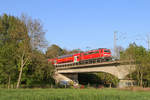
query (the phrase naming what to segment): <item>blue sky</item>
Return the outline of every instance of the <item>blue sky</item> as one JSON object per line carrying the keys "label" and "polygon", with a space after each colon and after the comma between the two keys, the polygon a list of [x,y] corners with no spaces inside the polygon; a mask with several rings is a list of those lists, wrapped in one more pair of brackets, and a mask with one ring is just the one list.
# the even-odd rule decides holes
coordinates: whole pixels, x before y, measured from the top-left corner
{"label": "blue sky", "polygon": [[83,50],[89,49],[102,48],[108,48],[113,49],[113,35],[114,31],[118,31],[117,34],[117,44],[125,48],[129,45],[128,44],[135,41],[138,45],[142,45],[147,48],[147,40],[146,35],[150,33],[150,0],[1,0],[0,5],[0,14],[6,13],[12,15],[19,16],[24,13],[33,18],[39,19],[41,20],[46,31],[46,38],[50,44],[56,44],[63,48],[72,49],[80,48]]}

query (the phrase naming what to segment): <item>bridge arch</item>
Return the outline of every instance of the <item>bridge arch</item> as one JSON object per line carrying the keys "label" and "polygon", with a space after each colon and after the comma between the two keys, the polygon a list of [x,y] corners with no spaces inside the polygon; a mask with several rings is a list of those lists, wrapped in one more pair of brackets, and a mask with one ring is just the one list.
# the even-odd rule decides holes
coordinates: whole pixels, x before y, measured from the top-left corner
{"label": "bridge arch", "polygon": [[113,75],[108,73],[103,72],[100,72],[96,73],[79,73],[78,76],[78,82],[81,84],[87,85],[88,84],[92,85],[92,84],[96,85],[95,84],[99,85],[99,84],[103,85],[102,84],[106,86],[117,86],[119,81],[119,79]]}

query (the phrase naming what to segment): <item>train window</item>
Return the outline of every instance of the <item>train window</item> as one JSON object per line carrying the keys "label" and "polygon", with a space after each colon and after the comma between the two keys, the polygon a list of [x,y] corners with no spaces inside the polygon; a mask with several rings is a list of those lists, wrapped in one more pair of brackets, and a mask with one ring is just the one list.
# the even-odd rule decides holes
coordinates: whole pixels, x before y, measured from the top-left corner
{"label": "train window", "polygon": [[87,55],[99,53],[99,51],[95,51],[93,52],[87,52],[83,54],[86,55]]}
{"label": "train window", "polygon": [[72,57],[74,55],[72,54],[70,55],[65,55],[57,57],[60,59],[63,58]]}
{"label": "train window", "polygon": [[92,53],[94,54],[99,53],[99,51],[95,51],[95,52]]}
{"label": "train window", "polygon": [[87,51],[86,53],[85,51],[84,55],[88,55]]}
{"label": "train window", "polygon": [[104,50],[104,52],[109,53],[110,53],[110,50]]}
{"label": "train window", "polygon": [[99,51],[96,51],[96,53],[99,53]]}
{"label": "train window", "polygon": [[87,54],[93,54],[95,52],[90,52]]}

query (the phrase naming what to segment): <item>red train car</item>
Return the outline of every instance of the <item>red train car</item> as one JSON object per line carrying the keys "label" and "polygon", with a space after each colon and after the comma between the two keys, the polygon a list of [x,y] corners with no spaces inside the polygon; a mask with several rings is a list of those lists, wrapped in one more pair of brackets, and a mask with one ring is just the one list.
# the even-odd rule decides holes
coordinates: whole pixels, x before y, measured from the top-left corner
{"label": "red train car", "polygon": [[96,49],[98,50],[93,50],[86,52],[82,53],[81,55],[81,59],[84,60],[93,59],[98,58],[107,59],[111,57],[111,53],[109,49]]}
{"label": "red train car", "polygon": [[80,64],[94,62],[98,62],[107,61],[111,60],[111,53],[110,49],[103,48],[99,48],[101,49],[92,50],[85,52],[78,53],[69,55],[60,56],[54,59],[49,59],[50,62],[55,65],[58,66],[68,65],[73,64]]}

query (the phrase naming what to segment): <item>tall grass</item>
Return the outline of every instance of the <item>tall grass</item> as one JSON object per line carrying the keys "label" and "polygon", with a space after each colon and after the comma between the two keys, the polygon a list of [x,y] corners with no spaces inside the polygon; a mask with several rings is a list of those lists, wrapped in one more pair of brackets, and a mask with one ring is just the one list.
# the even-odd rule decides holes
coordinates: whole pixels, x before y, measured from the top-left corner
{"label": "tall grass", "polygon": [[11,90],[4,89],[0,89],[0,100],[150,100],[150,93],[148,92],[138,92],[140,91],[135,92],[129,91],[125,91],[113,89],[105,89],[101,90],[97,89],[9,89]]}

